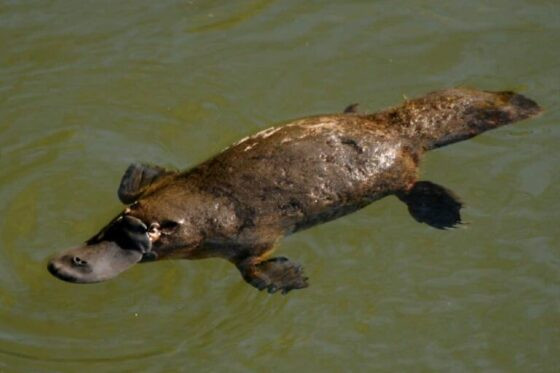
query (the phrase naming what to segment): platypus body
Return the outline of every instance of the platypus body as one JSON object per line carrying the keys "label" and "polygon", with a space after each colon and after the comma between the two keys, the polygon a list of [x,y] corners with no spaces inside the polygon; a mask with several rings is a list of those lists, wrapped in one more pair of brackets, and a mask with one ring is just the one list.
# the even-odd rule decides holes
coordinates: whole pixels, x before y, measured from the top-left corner
{"label": "platypus body", "polygon": [[81,283],[97,282],[111,278],[138,262],[172,258],[196,259],[221,256],[233,263],[248,283],[261,290],[286,292],[309,286],[301,266],[283,257],[269,257],[281,237],[348,214],[388,195],[395,195],[406,204],[414,219],[440,229],[453,227],[461,223],[460,212],[463,203],[446,188],[430,182],[416,180],[420,157],[426,151],[475,136],[485,131],[536,115],[541,111],[536,102],[512,92],[490,92],[467,89],[450,89],[431,93],[421,98],[406,101],[400,106],[372,114],[357,113],[354,106],[349,106],[343,113],[308,117],[270,128],[243,139],[209,160],[187,171],[181,172],[143,164],[132,164],[125,172],[118,191],[119,199],[129,206],[83,246],[71,249],[53,258],[48,267],[51,273],[63,280]]}

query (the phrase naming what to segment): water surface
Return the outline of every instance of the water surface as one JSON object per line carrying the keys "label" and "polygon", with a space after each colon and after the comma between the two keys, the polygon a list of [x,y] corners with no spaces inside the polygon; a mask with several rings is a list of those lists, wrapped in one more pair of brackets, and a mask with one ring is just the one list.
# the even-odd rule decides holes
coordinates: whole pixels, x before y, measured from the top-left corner
{"label": "water surface", "polygon": [[[557,1],[475,1],[454,4],[423,1],[250,1],[137,1],[133,2],[9,1],[0,3],[0,370],[9,372],[50,371],[313,371],[557,371],[560,361],[560,207],[559,103],[560,72],[560,7]],[[84,287],[55,280],[44,268],[50,256],[89,237],[121,208],[116,198],[117,183],[129,162],[142,161],[182,168],[191,167],[244,136],[290,118],[341,110],[348,104],[360,101],[362,110],[377,110],[429,91],[454,86],[517,90],[537,100],[547,111],[539,118],[490,132],[473,140],[431,152],[423,161],[421,177],[449,187],[465,201],[463,228],[442,232],[414,222],[398,199],[389,197],[357,213],[287,238],[279,252],[304,265],[312,287],[283,297],[263,294],[244,284],[234,267],[222,260],[164,262],[137,266],[113,281]]]}

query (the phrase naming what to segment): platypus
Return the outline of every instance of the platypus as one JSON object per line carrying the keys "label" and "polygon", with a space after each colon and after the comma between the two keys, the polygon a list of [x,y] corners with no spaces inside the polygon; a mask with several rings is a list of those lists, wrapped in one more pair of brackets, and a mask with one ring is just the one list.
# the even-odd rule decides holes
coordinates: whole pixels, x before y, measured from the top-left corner
{"label": "platypus", "polygon": [[216,257],[227,259],[237,267],[245,281],[260,290],[285,293],[308,286],[308,280],[300,265],[284,257],[270,257],[283,236],[344,216],[388,195],[393,195],[405,203],[413,219],[438,229],[452,228],[461,223],[460,210],[463,202],[449,189],[429,181],[417,180],[420,157],[427,151],[473,137],[487,130],[534,116],[542,111],[534,101],[512,91],[494,92],[462,88],[454,88],[431,93],[377,113],[359,113],[353,104],[341,113],[307,117],[269,128],[239,141],[200,165],[183,172],[146,164],[134,163],[124,173],[118,191],[119,200],[128,206],[83,245],[66,251],[49,260],[48,270],[62,280],[79,283],[91,283],[110,279],[137,263],[165,259],[198,259]]}

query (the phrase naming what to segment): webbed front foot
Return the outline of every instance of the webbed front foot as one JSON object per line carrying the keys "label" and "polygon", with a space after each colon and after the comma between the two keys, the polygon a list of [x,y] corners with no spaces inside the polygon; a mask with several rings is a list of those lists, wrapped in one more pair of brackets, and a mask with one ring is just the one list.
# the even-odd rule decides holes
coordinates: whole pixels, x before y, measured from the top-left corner
{"label": "webbed front foot", "polygon": [[250,258],[236,265],[237,266],[246,282],[260,290],[266,289],[269,293],[274,293],[278,291],[285,294],[294,289],[301,289],[308,286],[307,282],[308,278],[304,276],[302,266],[284,257],[276,257],[260,262],[255,262],[255,258]]}
{"label": "webbed front foot", "polygon": [[166,176],[176,174],[178,171],[168,170],[159,166],[137,163],[132,163],[127,169],[122,177],[118,191],[119,198],[123,203],[128,204],[133,202],[142,195],[142,194],[150,185]]}

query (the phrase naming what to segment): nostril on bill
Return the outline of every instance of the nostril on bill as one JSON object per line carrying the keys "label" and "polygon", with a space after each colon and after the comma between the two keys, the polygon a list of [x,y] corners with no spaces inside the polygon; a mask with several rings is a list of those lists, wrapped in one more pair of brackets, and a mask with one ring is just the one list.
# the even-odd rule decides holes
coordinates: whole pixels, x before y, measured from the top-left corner
{"label": "nostril on bill", "polygon": [[72,263],[77,266],[82,267],[87,265],[87,261],[84,260],[77,256],[73,256],[75,257],[72,257]]}

